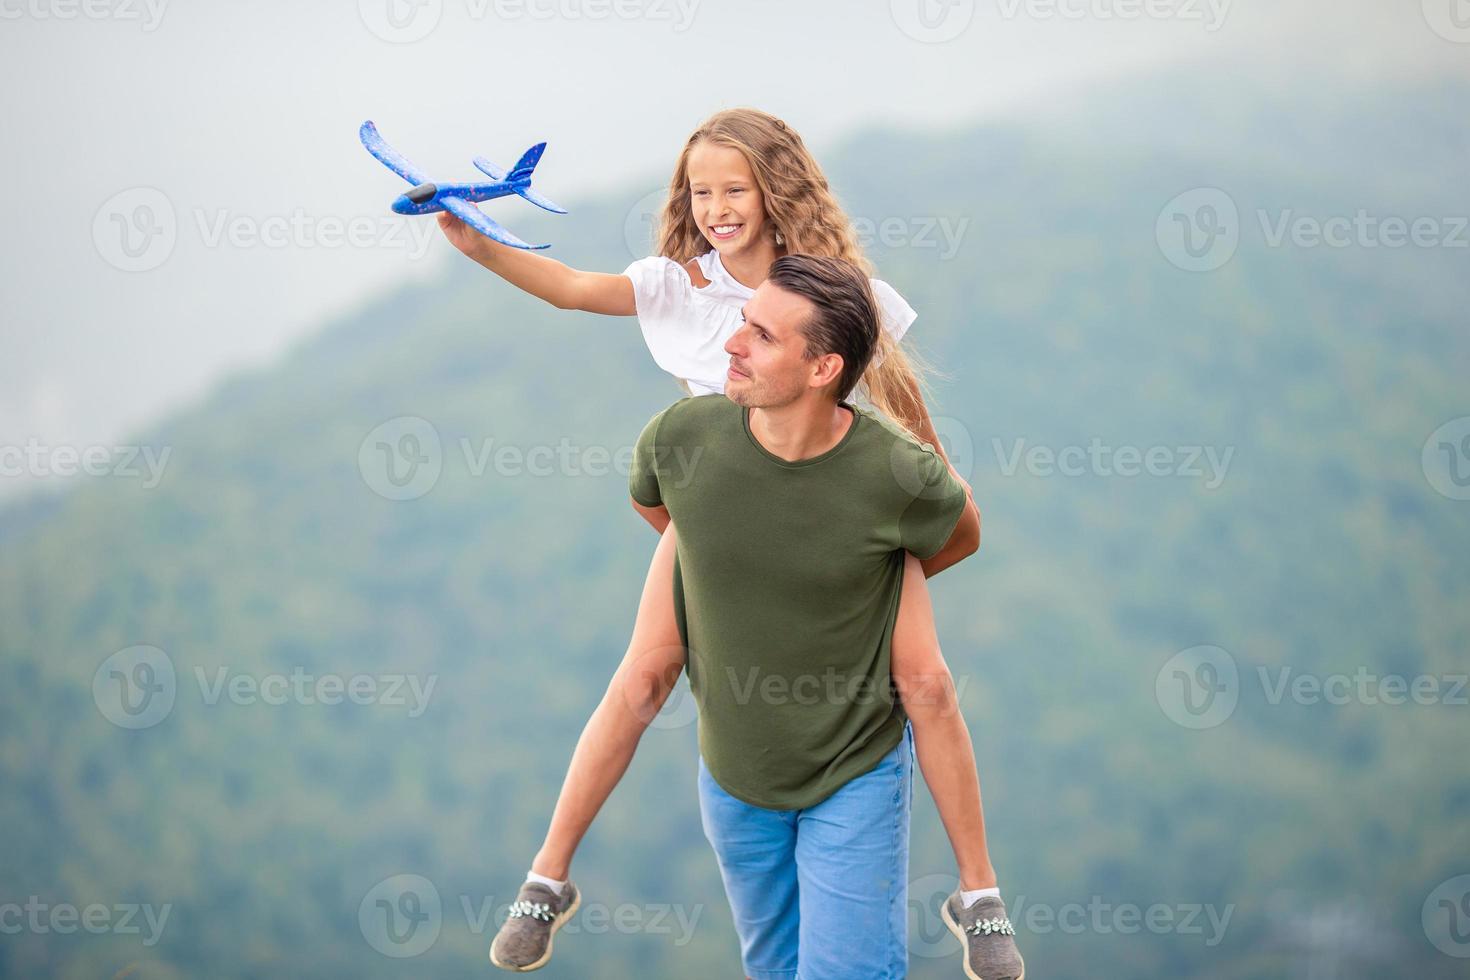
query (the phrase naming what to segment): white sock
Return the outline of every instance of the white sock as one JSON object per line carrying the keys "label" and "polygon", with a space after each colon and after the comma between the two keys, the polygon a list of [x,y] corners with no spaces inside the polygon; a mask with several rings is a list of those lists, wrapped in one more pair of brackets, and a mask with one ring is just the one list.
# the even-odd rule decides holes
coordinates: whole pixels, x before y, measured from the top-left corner
{"label": "white sock", "polygon": [[967,891],[961,891],[962,906],[967,909],[982,897],[993,897],[1000,898],[1000,892],[998,887],[991,887]]}
{"label": "white sock", "polygon": [[533,871],[528,871],[526,882],[538,882],[548,886],[558,895],[563,893],[567,881],[560,881],[544,876],[538,874]]}

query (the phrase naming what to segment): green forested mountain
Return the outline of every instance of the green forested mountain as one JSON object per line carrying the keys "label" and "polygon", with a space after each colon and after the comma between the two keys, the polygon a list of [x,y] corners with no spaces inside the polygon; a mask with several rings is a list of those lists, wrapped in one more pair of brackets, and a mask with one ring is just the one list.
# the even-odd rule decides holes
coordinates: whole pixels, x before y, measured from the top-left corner
{"label": "green forested mountain", "polygon": [[[1450,688],[1470,667],[1470,503],[1436,491],[1423,460],[1431,432],[1470,413],[1470,247],[1272,244],[1273,231],[1304,218],[1433,218],[1446,240],[1469,207],[1464,83],[1316,96],[1241,86],[1227,107],[1181,79],[1154,79],[1090,93],[1038,118],[934,132],[870,130],[820,154],[845,207],[875,234],[870,256],[921,315],[909,337],[938,369],[932,408],[985,516],[981,552],[930,582],[946,655],[964,691],[1002,884],[1034,977],[1463,977],[1467,965],[1431,942],[1438,886],[1470,871],[1470,708]],[[523,297],[458,256],[441,279],[370,301],[266,369],[242,374],[130,442],[171,451],[160,485],[112,476],[0,512],[0,902],[169,908],[155,943],[148,934],[29,928],[0,936],[0,975],[20,977],[462,977],[487,975],[489,941],[540,840],[571,748],[624,648],[655,537],[631,510],[615,456],[679,390],[649,359],[634,321],[560,312]],[[695,742],[687,703],[668,708],[580,853],[573,876],[604,915],[560,934],[547,977],[739,976],[738,949],[694,797]],[[918,793],[912,838],[912,977],[959,977],[958,949],[935,915],[954,864],[931,801]],[[618,271],[631,261],[629,209],[666,174],[523,231],[577,267]],[[1238,210],[1239,248],[1214,271],[1189,272],[1170,261],[1168,202],[1201,187],[1223,192]],[[380,881],[422,875],[440,899],[434,943],[413,957],[384,956],[373,944]],[[147,728],[120,727],[107,659],[139,644],[158,648],[174,668],[173,709]],[[418,681],[420,703],[265,704],[247,685],[292,674]],[[1222,648],[1237,669],[1233,711],[1198,729],[1172,692],[1179,677],[1214,678],[1171,657],[1200,646]],[[1292,695],[1294,679],[1342,676],[1439,680],[1437,704]],[[504,448],[563,447],[553,476],[519,472]],[[1128,929],[1118,908],[1164,908],[1174,925]],[[1154,454],[1164,475],[1117,475],[1125,450]],[[1092,459],[1078,476],[1049,469],[1045,453]]]}

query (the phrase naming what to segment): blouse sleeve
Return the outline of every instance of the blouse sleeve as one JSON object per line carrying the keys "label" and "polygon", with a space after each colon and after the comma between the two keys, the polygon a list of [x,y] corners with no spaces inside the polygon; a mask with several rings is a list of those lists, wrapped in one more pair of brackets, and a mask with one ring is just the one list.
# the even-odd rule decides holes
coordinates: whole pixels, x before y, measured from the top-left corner
{"label": "blouse sleeve", "polygon": [[[918,315],[895,289],[882,280],[872,279],[871,283],[875,298],[878,302],[881,326],[890,333],[895,341],[901,340]],[[876,368],[883,360],[882,353],[875,351],[869,368]]]}
{"label": "blouse sleeve", "polygon": [[656,364],[677,378],[688,378],[697,371],[698,365],[690,362],[687,337],[680,335],[689,331],[689,293],[691,284],[687,273],[674,260],[661,256],[650,256],[631,263],[623,273],[631,280],[634,289],[637,317],[646,344]]}
{"label": "blouse sleeve", "polygon": [[901,340],[917,316],[916,312],[893,287],[881,280],[873,279],[871,283],[875,298],[879,304],[881,325],[897,340]]}

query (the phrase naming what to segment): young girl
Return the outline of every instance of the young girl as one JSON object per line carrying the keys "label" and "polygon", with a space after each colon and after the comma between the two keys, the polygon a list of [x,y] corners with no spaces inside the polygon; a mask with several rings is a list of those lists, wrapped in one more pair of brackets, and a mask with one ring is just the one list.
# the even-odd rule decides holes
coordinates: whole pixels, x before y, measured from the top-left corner
{"label": "young girl", "polygon": [[[779,256],[799,252],[843,258],[871,270],[818,165],[794,130],[777,118],[750,108],[718,112],[690,135],[676,164],[661,218],[658,254],[632,263],[621,275],[578,271],[539,253],[506,247],[477,233],[446,212],[439,219],[444,234],[459,250],[506,280],[556,307],[621,316],[636,315],[653,359],[692,395],[722,395],[729,358],[723,346],[741,323],[741,309]],[[684,670],[686,653],[675,621],[672,576],[676,530],[671,524],[662,534],[647,576],[628,652],[579,740],[543,846],[489,955],[498,967],[533,970],[550,960],[552,935],[580,906],[580,894],[568,878],[574,850],[629,764],[641,736]],[[1006,930],[971,928],[960,923],[1005,919],[988,853],[972,745],[938,644],[925,579],[941,569],[908,555],[891,655],[893,677],[913,729],[915,752],[959,863],[960,889],[946,905],[944,920],[965,946],[965,968],[969,976],[1020,976],[1020,958]],[[898,343],[917,315],[890,285],[874,278],[872,285],[883,316],[879,347],[857,393],[913,435],[944,453],[929,417],[914,368]]]}

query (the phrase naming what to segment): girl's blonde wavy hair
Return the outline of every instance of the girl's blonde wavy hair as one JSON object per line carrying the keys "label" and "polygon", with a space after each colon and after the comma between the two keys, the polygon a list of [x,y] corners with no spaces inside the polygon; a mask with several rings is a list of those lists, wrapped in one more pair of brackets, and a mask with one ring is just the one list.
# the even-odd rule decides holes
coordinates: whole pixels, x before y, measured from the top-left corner
{"label": "girl's blonde wavy hair", "polygon": [[[826,178],[796,131],[777,118],[754,108],[737,108],[714,113],[691,134],[677,161],[659,223],[658,253],[683,265],[712,248],[693,218],[687,167],[692,150],[703,141],[736,149],[746,158],[761,194],[767,229],[778,256],[795,252],[848,260],[870,277],[874,269],[860,248],[853,227],[833,196]],[[919,434],[927,366],[897,343],[886,329],[880,329],[874,356],[855,391],[920,442],[929,441]]]}

